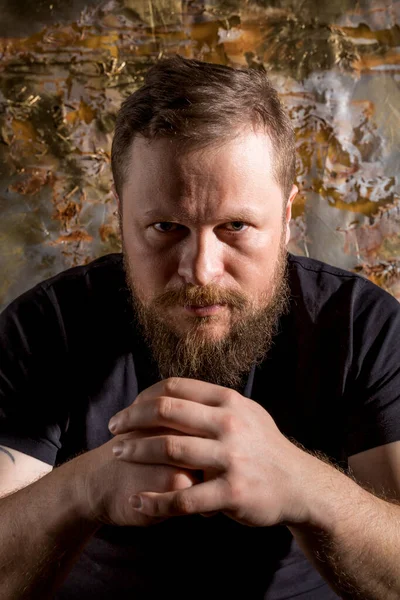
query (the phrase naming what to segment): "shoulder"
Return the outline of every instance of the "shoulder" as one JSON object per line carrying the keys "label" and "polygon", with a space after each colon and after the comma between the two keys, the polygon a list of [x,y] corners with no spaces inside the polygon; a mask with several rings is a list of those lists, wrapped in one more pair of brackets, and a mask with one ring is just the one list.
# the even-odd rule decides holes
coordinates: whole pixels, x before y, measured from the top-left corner
{"label": "shoulder", "polygon": [[52,291],[72,290],[74,287],[89,288],[94,284],[101,285],[111,281],[124,283],[122,254],[115,253],[103,256],[83,265],[70,268],[38,283],[14,299],[9,305],[10,306],[14,304],[32,300],[36,297],[41,297]]}
{"label": "shoulder", "polygon": [[340,285],[341,282],[350,281],[355,282],[364,281],[363,277],[355,273],[329,264],[316,259],[295,255],[288,252],[288,263],[290,272],[295,274],[300,278],[311,283],[323,279],[330,281],[334,285]]}
{"label": "shoulder", "polygon": [[109,254],[96,259],[84,265],[74,267],[63,271],[50,278],[43,281],[24,294],[30,296],[36,293],[40,294],[44,292],[52,298],[62,299],[64,295],[68,298],[68,301],[73,303],[84,296],[94,298],[103,296],[110,297],[125,287],[125,281],[123,267],[122,254]]}
{"label": "shoulder", "polygon": [[84,321],[85,318],[91,318],[95,315],[101,314],[105,309],[120,306],[122,302],[126,302],[127,294],[121,254],[111,254],[99,258],[85,265],[74,267],[61,272],[37,284],[13,300],[3,311],[1,315],[1,320],[10,322],[20,320],[27,323],[31,320],[37,323],[38,317],[41,322],[62,321],[65,315],[66,320]]}
{"label": "shoulder", "polygon": [[315,259],[288,254],[289,278],[292,298],[295,305],[303,305],[314,315],[322,311],[327,312],[338,312],[346,311],[354,320],[366,318],[370,315],[374,315],[379,321],[390,316],[400,319],[400,303],[390,294],[361,275],[352,272],[323,262]]}
{"label": "shoulder", "polygon": [[123,263],[121,254],[116,253],[103,256],[92,261],[87,264],[75,267],[65,270],[54,276],[42,282],[37,286],[45,290],[62,287],[64,285],[81,285],[88,288],[92,284],[106,284],[111,278],[123,281]]}

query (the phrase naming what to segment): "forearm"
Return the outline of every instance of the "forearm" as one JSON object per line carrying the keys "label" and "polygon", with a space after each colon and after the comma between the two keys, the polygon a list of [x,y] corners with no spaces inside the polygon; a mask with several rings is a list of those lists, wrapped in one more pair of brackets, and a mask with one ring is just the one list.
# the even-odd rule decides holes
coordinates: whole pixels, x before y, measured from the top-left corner
{"label": "forearm", "polygon": [[400,577],[399,562],[400,540],[400,506],[386,501],[371,494],[356,484],[353,480],[331,467],[323,465],[323,470],[330,469],[320,490],[320,500],[315,502],[312,521],[299,525],[289,524],[289,528],[305,554],[340,597],[344,599],[381,600],[398,600],[400,596]]}
{"label": "forearm", "polygon": [[85,515],[79,504],[75,488],[75,468],[78,457],[56,469],[34,483],[10,495],[0,499],[0,529],[1,533],[0,556],[0,600],[50,599],[65,579],[86,543],[99,525]]}

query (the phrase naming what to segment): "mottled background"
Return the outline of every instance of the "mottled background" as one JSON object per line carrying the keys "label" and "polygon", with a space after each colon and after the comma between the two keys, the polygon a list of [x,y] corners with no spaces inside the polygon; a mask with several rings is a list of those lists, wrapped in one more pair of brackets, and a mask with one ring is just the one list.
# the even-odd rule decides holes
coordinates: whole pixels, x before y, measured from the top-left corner
{"label": "mottled background", "polygon": [[387,0],[216,0],[113,0],[102,2],[78,0],[0,0],[0,309],[30,286],[64,269],[120,249],[115,209],[111,192],[110,148],[116,112],[123,98],[141,85],[145,71],[161,56],[176,53],[218,63],[267,70],[294,120],[297,134],[297,181],[300,191],[295,207],[290,250],[362,273],[400,299],[400,210],[398,177],[400,126],[400,2]]}

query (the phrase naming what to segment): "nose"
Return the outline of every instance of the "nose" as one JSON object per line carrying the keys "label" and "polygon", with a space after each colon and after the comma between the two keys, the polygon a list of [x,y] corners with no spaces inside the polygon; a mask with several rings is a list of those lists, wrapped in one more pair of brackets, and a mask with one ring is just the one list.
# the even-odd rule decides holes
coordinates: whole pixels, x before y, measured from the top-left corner
{"label": "nose", "polygon": [[218,281],[223,274],[224,269],[223,264],[223,245],[213,231],[204,231],[202,232],[192,232],[187,236],[182,245],[179,260],[178,275],[188,284],[203,286]]}

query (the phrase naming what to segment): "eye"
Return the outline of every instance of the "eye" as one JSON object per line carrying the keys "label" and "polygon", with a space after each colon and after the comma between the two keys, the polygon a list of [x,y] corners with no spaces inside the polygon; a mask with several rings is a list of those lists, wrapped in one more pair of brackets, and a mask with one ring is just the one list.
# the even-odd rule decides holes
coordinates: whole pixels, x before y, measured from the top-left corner
{"label": "eye", "polygon": [[176,223],[166,222],[160,222],[152,225],[156,231],[163,233],[166,233],[178,231],[181,226],[182,228],[182,226]]}
{"label": "eye", "polygon": [[241,221],[235,221],[225,224],[233,227],[232,228],[232,229],[227,228],[228,231],[233,233],[236,232],[240,233],[241,232],[246,230],[246,229],[250,226],[245,223]]}

